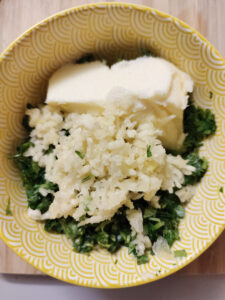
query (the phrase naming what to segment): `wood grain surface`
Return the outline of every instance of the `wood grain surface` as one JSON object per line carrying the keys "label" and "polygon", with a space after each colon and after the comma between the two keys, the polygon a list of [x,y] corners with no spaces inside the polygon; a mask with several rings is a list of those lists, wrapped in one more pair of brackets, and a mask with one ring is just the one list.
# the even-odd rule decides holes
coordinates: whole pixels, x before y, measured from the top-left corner
{"label": "wood grain surface", "polygon": [[[225,25],[225,0],[137,0],[135,1],[122,1],[125,2],[131,2],[145,5],[162,10],[173,15],[186,22],[204,35],[220,52],[225,57],[225,37],[224,33]],[[91,1],[85,0],[0,0],[0,53],[16,38],[31,26],[45,18],[61,10],[82,4],[94,2],[103,2],[95,0]],[[225,273],[225,231],[210,248],[196,260],[177,274],[180,274],[221,274]],[[43,274],[35,269],[20,258],[0,240],[0,273],[33,274]]]}

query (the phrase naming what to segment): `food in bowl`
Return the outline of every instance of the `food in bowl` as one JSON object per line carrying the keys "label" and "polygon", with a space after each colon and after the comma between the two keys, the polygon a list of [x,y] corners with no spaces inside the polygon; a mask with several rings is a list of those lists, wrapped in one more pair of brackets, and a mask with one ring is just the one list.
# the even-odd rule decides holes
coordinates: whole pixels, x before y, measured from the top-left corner
{"label": "food in bowl", "polygon": [[128,251],[136,257],[138,264],[147,263],[149,258],[148,252],[170,259],[186,255],[185,248],[173,254],[170,248],[174,241],[179,239],[179,220],[185,216],[184,205],[191,199],[195,192],[195,186],[206,172],[208,164],[206,159],[199,156],[198,151],[202,140],[215,132],[216,128],[214,115],[210,111],[195,107],[192,101],[193,82],[190,76],[165,59],[149,56],[144,56],[130,61],[122,60],[109,67],[105,61],[91,61],[65,65],[50,77],[45,104],[35,107],[28,106],[23,123],[29,134],[28,140],[19,147],[15,158],[20,169],[28,200],[28,214],[32,219],[45,221],[45,230],[64,234],[73,241],[74,251],[88,253],[96,247],[102,247],[113,253],[123,246],[128,247]]}

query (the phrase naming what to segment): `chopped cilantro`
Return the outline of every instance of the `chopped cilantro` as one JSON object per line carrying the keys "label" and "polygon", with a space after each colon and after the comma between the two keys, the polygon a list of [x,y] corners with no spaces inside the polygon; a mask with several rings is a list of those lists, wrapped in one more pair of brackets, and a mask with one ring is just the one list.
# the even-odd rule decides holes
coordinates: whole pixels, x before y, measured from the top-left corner
{"label": "chopped cilantro", "polygon": [[84,210],[86,212],[88,212],[90,210],[88,206],[91,200],[92,202],[93,198],[91,197],[86,198],[83,202]]}
{"label": "chopped cilantro", "polygon": [[82,57],[77,60],[76,59],[76,64],[82,64],[87,62],[91,62],[95,60],[95,58],[93,54],[89,53],[86,54],[82,56]]}
{"label": "chopped cilantro", "polygon": [[189,154],[184,158],[188,160],[188,164],[194,167],[195,167],[195,171],[190,175],[185,175],[184,179],[184,186],[187,185],[192,185],[197,183],[198,182],[199,182],[206,172],[208,168],[208,164],[207,160],[203,157],[204,158],[200,158],[197,152],[193,152]]}
{"label": "chopped cilantro", "polygon": [[8,200],[6,208],[6,215],[8,216],[12,216],[11,205],[11,201],[9,196],[8,199]]}
{"label": "chopped cilantro", "polygon": [[137,256],[137,264],[139,265],[144,264],[148,262],[149,262],[149,258],[148,255],[145,254],[141,256]]}
{"label": "chopped cilantro", "polygon": [[176,258],[180,258],[188,256],[187,255],[187,254],[186,250],[182,249],[184,250],[176,250],[174,251],[174,255]]}
{"label": "chopped cilantro", "polygon": [[53,183],[46,180],[44,176],[45,172],[45,168],[41,167],[35,162],[34,162],[30,156],[23,156],[24,152],[31,147],[33,147],[34,144],[28,141],[23,144],[17,148],[17,153],[14,158],[21,172],[23,184],[25,188],[26,193],[28,200],[28,206],[32,209],[38,209],[43,213],[47,211],[49,207],[53,200],[53,195],[49,193],[47,196],[43,196],[43,195],[39,193],[39,188],[43,188],[51,190],[55,192],[58,190],[58,185]]}
{"label": "chopped cilantro", "polygon": [[152,251],[152,247],[150,250],[150,254],[153,256],[155,256],[155,254],[153,250]]}
{"label": "chopped cilantro", "polygon": [[[144,210],[144,216],[143,214],[144,219],[155,216],[156,214],[156,209],[150,206]],[[151,219],[153,219],[152,217]]]}
{"label": "chopped cilantro", "polygon": [[144,56],[154,56],[154,55],[149,49],[145,48],[141,48],[141,55]]}
{"label": "chopped cilantro", "polygon": [[[137,255],[136,247],[133,241],[136,237],[132,233],[129,222],[126,217],[126,207],[121,207],[110,221],[106,221],[96,224],[87,224],[84,226],[78,226],[79,222],[89,217],[87,215],[83,215],[78,222],[71,217],[52,220],[47,220],[45,224],[45,229],[48,231],[52,231],[58,233],[65,233],[68,238],[72,239],[73,247],[76,252],[88,253],[97,246],[107,249],[111,253],[116,252],[120,247],[124,246],[128,247],[128,253],[134,255],[137,259],[137,263],[141,264],[149,262],[149,257],[146,253],[141,256]],[[151,240],[153,244],[159,236],[163,236],[171,247],[174,241],[179,239],[179,233],[178,229],[179,221],[183,216],[183,211],[178,197],[174,194],[170,194],[164,190],[157,193],[159,194],[161,209],[156,209],[150,206],[147,202],[142,199],[134,201],[135,207],[141,209],[144,216],[144,232]],[[154,254],[151,248],[150,252],[153,256]],[[91,198],[86,201],[90,201],[93,199]]]}
{"label": "chopped cilantro", "polygon": [[86,177],[82,179],[82,183],[83,183],[91,179],[93,176],[91,173],[90,175],[89,175]]}
{"label": "chopped cilantro", "polygon": [[[131,232],[130,226],[126,218],[125,209],[121,208],[110,221],[104,221],[100,223],[96,224],[88,224],[84,226],[78,226],[78,222],[71,217],[66,218],[61,218],[53,220],[47,220],[45,223],[45,228],[47,231],[59,233],[65,233],[68,238],[72,239],[74,250],[77,252],[85,253],[89,253],[94,247],[99,246],[106,249],[111,253],[116,252],[121,246],[125,246],[130,247],[132,240],[136,237],[132,237]],[[132,252],[134,255],[136,253]],[[144,258],[139,259],[143,260]]]}
{"label": "chopped cilantro", "polygon": [[152,156],[151,147],[149,144],[147,147],[147,156],[148,158]]}
{"label": "chopped cilantro", "polygon": [[30,147],[34,147],[34,143],[30,141],[28,141],[24,143],[17,148],[17,154],[14,155],[9,157],[9,159],[16,159],[22,156]]}
{"label": "chopped cilantro", "polygon": [[64,233],[63,226],[62,228],[63,218],[59,219],[52,219],[46,220],[44,227],[46,231],[51,232],[60,233]]}
{"label": "chopped cilantro", "polygon": [[84,159],[85,155],[81,152],[77,150],[75,150],[75,153],[82,159]]}
{"label": "chopped cilantro", "polygon": [[86,214],[85,214],[83,215],[79,218],[79,220],[80,222],[85,220],[86,218]]}
{"label": "chopped cilantro", "polygon": [[185,214],[185,211],[183,206],[181,205],[177,205],[175,209],[175,211],[177,215],[177,217],[182,218],[184,218]]}
{"label": "chopped cilantro", "polygon": [[85,205],[84,211],[87,212],[90,210],[87,205],[86,207]]}
{"label": "chopped cilantro", "polygon": [[60,131],[63,132],[65,136],[70,136],[70,132],[69,129],[66,129],[64,128]]}
{"label": "chopped cilantro", "polygon": [[224,190],[222,186],[219,188],[219,192],[222,193],[223,193]]}
{"label": "chopped cilantro", "polygon": [[[30,133],[33,129],[34,128],[30,127],[29,122],[29,116],[25,114],[22,121],[22,124],[27,133]],[[27,104],[27,109],[32,109],[33,107],[31,104]]]}
{"label": "chopped cilantro", "polygon": [[117,258],[114,263],[115,264],[119,263],[118,262]]}
{"label": "chopped cilantro", "polygon": [[152,230],[155,231],[159,229],[165,225],[165,222],[163,221],[158,220],[160,221],[158,222],[152,226]]}
{"label": "chopped cilantro", "polygon": [[204,109],[199,107],[194,106],[192,102],[190,102],[190,104],[184,111],[184,120],[183,118],[184,131],[187,135],[184,141],[183,151],[187,153],[189,153],[200,147],[202,142],[204,138],[211,136],[216,130],[216,126],[215,117],[213,113],[208,109]]}
{"label": "chopped cilantro", "polygon": [[158,218],[152,217],[148,219],[151,221],[156,222],[160,222],[160,219]]}
{"label": "chopped cilantro", "polygon": [[161,209],[157,209],[153,208],[147,204],[146,205],[144,200],[134,201],[137,203],[133,203],[136,205],[142,201],[142,207],[139,207],[142,209],[144,217],[144,233],[147,234],[152,242],[153,244],[159,236],[165,237],[170,247],[175,240],[179,240],[179,232],[178,228],[180,220],[184,217],[183,207],[181,206],[179,198],[175,194],[171,194],[167,191],[160,191],[156,193],[160,197],[159,204],[161,205]]}
{"label": "chopped cilantro", "polygon": [[45,156],[46,155],[52,153],[55,148],[56,147],[52,144],[50,144],[48,149],[44,151]]}
{"label": "chopped cilantro", "polygon": [[211,91],[209,91],[209,98],[212,99],[213,97],[213,92]]}

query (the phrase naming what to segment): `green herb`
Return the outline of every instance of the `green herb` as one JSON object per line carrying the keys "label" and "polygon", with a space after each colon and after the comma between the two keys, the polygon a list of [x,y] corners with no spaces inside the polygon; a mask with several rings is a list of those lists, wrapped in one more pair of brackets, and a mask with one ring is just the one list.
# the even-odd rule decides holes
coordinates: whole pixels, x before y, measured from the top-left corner
{"label": "green herb", "polygon": [[[179,232],[178,228],[180,220],[184,215],[183,208],[180,204],[180,200],[175,194],[171,194],[166,191],[160,191],[156,194],[160,197],[159,202],[160,206],[161,204],[161,209],[157,209],[153,215],[154,209],[153,209],[150,217],[144,219],[144,233],[147,234],[152,242],[153,244],[159,236],[165,237],[170,247],[175,240],[179,240]],[[147,207],[145,208],[143,207],[144,216],[150,214],[151,210]]]}
{"label": "green herb", "polygon": [[93,176],[91,173],[90,175],[89,175],[86,177],[82,179],[82,183],[83,183],[91,179]]}
{"label": "green herb", "polygon": [[[128,253],[134,255],[137,259],[137,263],[140,264],[145,263],[149,261],[149,257],[146,253],[141,256],[137,256],[136,246],[133,242],[136,236],[132,234],[130,225],[126,217],[126,207],[121,207],[110,221],[106,221],[96,224],[88,224],[84,226],[78,226],[78,222],[71,217],[52,220],[47,220],[45,224],[45,228],[47,231],[51,231],[59,233],[65,233],[68,238],[72,239],[74,250],[77,252],[88,253],[97,246],[107,249],[111,253],[113,253],[123,246],[128,247]],[[161,197],[159,201],[162,209],[156,209],[152,207],[143,199],[134,201],[134,205],[142,210],[144,217],[144,232],[151,240],[153,244],[159,236],[163,236],[171,247],[174,241],[179,239],[179,234],[178,227],[180,219],[183,215],[179,199],[175,194],[170,194],[165,191],[161,191],[157,194]],[[80,220],[80,221],[89,217],[85,215]],[[150,252],[153,256],[154,254],[150,248]]]}
{"label": "green herb", "polygon": [[69,129],[64,129],[64,128],[60,131],[63,132],[65,136],[70,136],[70,133]]}
{"label": "green herb", "polygon": [[9,196],[8,199],[8,200],[6,208],[6,215],[8,216],[12,216],[11,205],[11,201]]}
{"label": "green herb", "polygon": [[160,219],[158,218],[152,217],[148,219],[151,221],[156,222],[160,222]]}
{"label": "green herb", "polygon": [[145,254],[141,256],[137,256],[137,264],[139,265],[144,264],[148,262],[149,262],[149,258],[148,255]]}
{"label": "green herb", "polygon": [[148,158],[152,156],[151,147],[149,144],[147,147],[147,156]]}
{"label": "green herb", "polygon": [[183,152],[189,153],[200,147],[203,140],[203,139],[208,137],[215,133],[216,129],[216,125],[215,118],[214,114],[208,109],[203,109],[199,107],[195,107],[190,101],[190,105],[185,109],[183,121],[184,131],[187,135],[184,142]]}
{"label": "green herb", "polygon": [[75,153],[82,159],[84,159],[85,155],[79,151],[77,150],[75,150]]}
{"label": "green herb", "polygon": [[141,48],[141,56],[155,56],[153,54],[149,49],[145,48]]}
{"label": "green herb", "polygon": [[84,211],[87,212],[90,210],[87,205],[86,207],[85,205]]}
{"label": "green herb", "polygon": [[104,248],[108,248],[110,247],[109,238],[110,237],[108,233],[106,232],[99,232],[97,235],[97,241],[98,245],[102,246]]}
{"label": "green herb", "polygon": [[23,156],[23,155],[30,147],[34,147],[34,143],[30,141],[28,141],[24,143],[17,148],[17,154],[13,155],[8,158],[12,159],[16,159],[22,156]]}
{"label": "green herb", "polygon": [[176,205],[175,211],[177,215],[178,218],[184,218],[185,214],[185,211],[183,206],[182,205],[178,205],[177,207]]}
{"label": "green herb", "polygon": [[187,254],[186,250],[182,249],[184,250],[178,250],[174,251],[174,255],[176,258],[180,258],[188,256],[187,255]]}
{"label": "green herb", "polygon": [[116,63],[124,60],[125,59],[124,56],[122,56],[116,59]]}
{"label": "green herb", "polygon": [[77,60],[76,59],[76,64],[82,64],[87,62],[91,62],[95,60],[94,55],[90,53],[89,53],[87,54],[86,54]]}
{"label": "green herb", "polygon": [[130,226],[126,218],[125,211],[122,207],[112,219],[111,221],[105,221],[98,224],[88,224],[79,228],[78,223],[72,217],[55,219],[56,220],[47,220],[45,224],[45,230],[52,232],[61,233],[65,233],[68,238],[72,239],[75,252],[89,253],[94,247],[99,246],[106,249],[111,253],[116,252],[121,246],[125,246],[129,247],[132,241],[131,231]]}
{"label": "green herb", "polygon": [[150,206],[148,207],[144,210],[144,216],[143,214],[144,219],[152,217],[156,215],[156,209]]}
{"label": "green herb", "polygon": [[161,221],[159,221],[159,222],[152,226],[152,230],[154,231],[159,229],[165,225],[165,222]]}
{"label": "green herb", "polygon": [[[30,133],[33,129],[34,128],[30,127],[29,122],[30,117],[29,116],[25,114],[22,121],[22,124],[27,133]],[[27,109],[30,109],[34,108],[31,104],[27,104]]]}
{"label": "green herb", "polygon": [[88,212],[90,210],[88,206],[91,200],[92,202],[93,198],[92,197],[88,197],[87,200],[86,198],[84,202],[83,200],[84,210],[86,212]]}
{"label": "green herb", "polygon": [[52,144],[50,144],[48,149],[44,151],[45,156],[46,155],[52,153],[55,148],[56,147]]}
{"label": "green herb", "polygon": [[213,92],[211,91],[209,91],[209,98],[212,99],[213,97]]}
{"label": "green herb", "polygon": [[[181,204],[180,200],[176,194],[171,194],[167,191],[158,191],[156,195],[160,197],[159,202],[160,206],[161,204],[161,209],[156,209],[152,207],[143,199],[137,200],[133,202],[136,209],[141,209],[143,214],[143,222],[144,234],[148,236],[153,244],[159,236],[165,237],[170,247],[173,243],[173,242],[180,239],[179,234],[179,230],[178,228],[180,220],[184,217],[184,210]],[[135,248],[129,252],[135,254]],[[150,254],[154,255],[154,251],[150,250]]]}
{"label": "green herb", "polygon": [[63,218],[59,219],[50,219],[45,221],[45,223],[44,227],[46,231],[51,232],[60,233],[64,233],[63,227],[62,226]]}
{"label": "green herb", "polygon": [[188,164],[194,167],[195,167],[195,171],[190,175],[185,175],[184,179],[185,179],[183,186],[184,185],[192,185],[197,183],[198,182],[199,182],[206,172],[208,168],[208,163],[206,159],[204,158],[200,158],[198,154],[199,153],[194,152],[192,153],[191,153],[185,157],[188,160]]}
{"label": "green herb", "polygon": [[86,218],[86,214],[85,214],[83,215],[79,218],[79,220],[80,222],[85,220]]}
{"label": "green herb", "polygon": [[117,258],[114,263],[115,264],[119,263],[118,262]]}
{"label": "green herb", "polygon": [[222,186],[219,188],[219,192],[222,193],[223,193],[224,190]]}
{"label": "green herb", "polygon": [[153,256],[155,256],[155,254],[153,250],[151,248],[150,250],[150,254]]}
{"label": "green herb", "polygon": [[33,143],[28,141],[23,144],[17,148],[17,153],[14,158],[21,172],[23,184],[27,195],[28,201],[28,206],[32,209],[38,209],[43,213],[47,211],[49,207],[53,200],[53,195],[49,193],[47,196],[43,196],[43,195],[39,193],[39,188],[43,188],[51,190],[55,192],[58,190],[58,185],[53,183],[46,180],[44,176],[45,172],[45,169],[41,167],[35,162],[31,159],[33,158],[28,156],[23,156],[24,152],[34,145]]}

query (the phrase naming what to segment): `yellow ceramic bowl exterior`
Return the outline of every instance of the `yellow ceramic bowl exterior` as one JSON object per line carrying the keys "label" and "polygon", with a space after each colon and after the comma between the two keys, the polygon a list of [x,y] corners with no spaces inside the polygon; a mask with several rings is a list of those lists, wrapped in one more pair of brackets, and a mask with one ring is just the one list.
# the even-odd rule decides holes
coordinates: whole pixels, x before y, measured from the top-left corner
{"label": "yellow ceramic bowl exterior", "polygon": [[[201,254],[219,235],[225,227],[225,194],[219,192],[220,186],[225,186],[225,61],[210,43],[192,28],[173,17],[153,9],[132,4],[114,3],[107,3],[81,6],[61,12],[33,27],[15,41],[0,57],[0,235],[7,245],[21,257],[35,267],[49,275],[68,282],[84,286],[105,288],[133,286],[153,281],[171,274],[186,265]],[[21,122],[27,103],[40,103],[44,98],[47,80],[53,71],[68,61],[74,60],[85,53],[95,53],[100,57],[120,57],[124,55],[131,57],[142,48],[150,48],[158,55],[166,58],[191,75],[195,83],[194,98],[198,105],[209,108],[215,113],[218,128],[215,136],[204,143],[201,152],[210,162],[209,170],[197,189],[197,193],[186,209],[186,216],[180,226],[181,240],[174,244],[173,249],[186,249],[188,257],[177,259],[176,263],[153,256],[148,264],[138,266],[132,256],[128,255],[126,247],[113,256],[104,251],[94,251],[88,256],[73,252],[71,243],[62,235],[50,234],[44,231],[42,224],[33,221],[26,216],[27,201],[17,168],[8,157],[10,153],[14,153],[16,147],[23,139],[25,134]],[[13,216],[6,216],[5,211],[9,196],[11,200]],[[213,96],[209,97],[211,91]]]}

